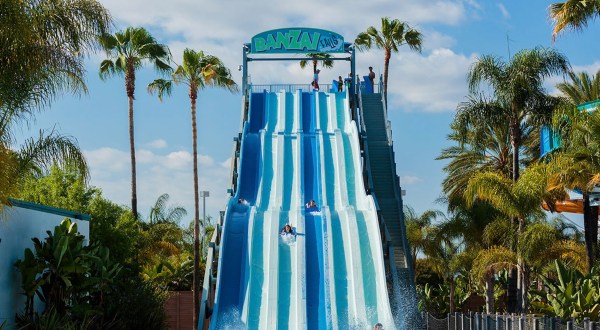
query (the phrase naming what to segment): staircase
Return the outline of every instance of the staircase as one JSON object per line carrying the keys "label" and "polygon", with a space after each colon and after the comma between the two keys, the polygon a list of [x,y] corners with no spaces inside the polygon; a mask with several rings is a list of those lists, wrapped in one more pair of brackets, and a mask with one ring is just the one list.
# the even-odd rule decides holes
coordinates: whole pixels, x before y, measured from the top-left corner
{"label": "staircase", "polygon": [[408,248],[408,244],[402,211],[402,199],[399,179],[396,173],[396,164],[394,158],[393,145],[388,141],[387,120],[381,96],[379,93],[361,94],[362,115],[364,132],[363,138],[366,157],[370,171],[370,187],[379,207],[379,213],[382,217],[390,237],[394,260],[389,260],[395,264],[401,284],[411,286],[413,275],[410,254],[406,252]]}

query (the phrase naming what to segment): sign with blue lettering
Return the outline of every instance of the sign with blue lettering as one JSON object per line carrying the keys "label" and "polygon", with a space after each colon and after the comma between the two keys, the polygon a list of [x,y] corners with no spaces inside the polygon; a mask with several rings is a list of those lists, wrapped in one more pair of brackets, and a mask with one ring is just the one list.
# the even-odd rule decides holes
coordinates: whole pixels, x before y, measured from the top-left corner
{"label": "sign with blue lettering", "polygon": [[251,52],[256,54],[261,53],[340,53],[344,52],[344,40],[341,35],[331,31],[308,28],[284,28],[263,32],[252,37],[251,46]]}

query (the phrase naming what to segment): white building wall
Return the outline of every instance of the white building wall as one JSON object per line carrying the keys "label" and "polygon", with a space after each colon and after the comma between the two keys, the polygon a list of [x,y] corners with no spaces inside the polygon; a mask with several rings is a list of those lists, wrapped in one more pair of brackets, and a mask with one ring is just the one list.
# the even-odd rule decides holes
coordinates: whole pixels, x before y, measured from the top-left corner
{"label": "white building wall", "polygon": [[[54,232],[54,227],[58,225],[63,219],[68,218],[77,223],[78,231],[87,238],[89,234],[89,216],[84,215],[31,203],[15,201],[12,207],[4,206],[0,217],[0,325],[5,319],[9,325],[14,322],[15,314],[23,312],[26,299],[22,293],[20,273],[14,265],[17,260],[23,258],[25,248],[33,249],[32,237],[36,237],[43,241],[47,236],[46,231]],[[43,305],[37,298],[34,305],[39,312],[43,311]]]}

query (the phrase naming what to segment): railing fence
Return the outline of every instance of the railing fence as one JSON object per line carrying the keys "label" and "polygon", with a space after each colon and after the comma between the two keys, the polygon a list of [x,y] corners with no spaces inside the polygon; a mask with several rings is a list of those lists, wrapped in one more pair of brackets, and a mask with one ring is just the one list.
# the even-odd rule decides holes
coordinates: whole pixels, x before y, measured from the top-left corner
{"label": "railing fence", "polygon": [[424,313],[423,318],[425,322],[425,328],[428,330],[564,330],[600,330],[600,323],[591,321],[587,318],[582,322],[577,322],[574,320],[564,321],[559,318],[545,316],[506,314],[495,314],[473,313],[466,314],[460,313],[448,314],[445,318],[439,319],[428,313]]}

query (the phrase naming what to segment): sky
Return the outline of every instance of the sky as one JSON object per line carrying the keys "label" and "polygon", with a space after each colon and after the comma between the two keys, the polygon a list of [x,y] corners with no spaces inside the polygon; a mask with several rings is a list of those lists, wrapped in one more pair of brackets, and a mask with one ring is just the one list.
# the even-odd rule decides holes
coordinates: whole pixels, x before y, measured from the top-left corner
{"label": "sky", "polygon": [[[391,123],[398,174],[406,194],[403,201],[420,213],[428,209],[445,210],[445,205],[438,203],[446,162],[435,160],[443,148],[451,146],[446,139],[457,105],[467,97],[466,75],[471,64],[481,55],[494,55],[506,60],[520,50],[538,47],[552,47],[567,56],[574,70],[595,73],[600,67],[599,25],[595,21],[582,31],[567,31],[552,41],[552,27],[547,8],[553,1],[412,0],[332,1],[316,1],[228,0],[224,2],[203,0],[100,0],[115,19],[115,32],[130,26],[143,26],[160,42],[169,45],[175,62],[180,63],[184,48],[200,50],[219,57],[231,70],[235,81],[241,86],[242,45],[250,41],[253,36],[267,30],[290,27],[310,27],[338,32],[349,42],[370,26],[380,28],[381,17],[398,18],[423,33],[423,50],[419,54],[404,46],[390,58],[388,117]],[[91,184],[102,189],[104,196],[118,204],[130,206],[130,169],[127,102],[123,77],[117,76],[102,81],[98,76],[99,64],[106,54],[99,52],[86,59],[88,94],[80,96],[64,95],[37,116],[36,121],[17,132],[24,138],[37,135],[39,130],[57,129],[64,135],[75,137],[86,156],[91,170]],[[146,85],[159,76],[148,66],[137,73],[134,109],[137,167],[138,209],[146,219],[152,205],[161,194],[169,193],[171,204],[185,207],[189,215],[181,222],[188,223],[194,214],[193,196],[191,122],[189,99],[184,86],[175,87],[172,96],[161,101],[146,92]],[[233,138],[240,130],[241,94],[214,89],[200,91],[198,102],[198,140],[200,189],[211,192],[206,199],[206,214],[215,217],[224,209],[229,186]],[[300,68],[297,61],[283,62],[253,62],[249,67],[250,80],[255,84],[306,84],[312,80],[312,70]],[[379,75],[383,70],[383,52],[375,49],[357,54],[357,74],[367,75],[369,65]],[[351,72],[347,62],[338,61],[332,69],[322,69],[320,76],[321,84]],[[555,85],[564,77],[552,77],[545,83],[549,93],[556,93]],[[200,199],[200,217],[204,213]]]}

